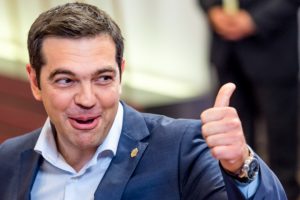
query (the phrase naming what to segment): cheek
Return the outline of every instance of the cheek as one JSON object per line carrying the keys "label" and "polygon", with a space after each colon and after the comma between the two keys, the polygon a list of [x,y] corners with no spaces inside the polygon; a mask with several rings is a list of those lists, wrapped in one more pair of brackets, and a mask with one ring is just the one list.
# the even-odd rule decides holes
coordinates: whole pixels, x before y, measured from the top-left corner
{"label": "cheek", "polygon": [[98,98],[102,105],[102,106],[107,107],[112,107],[119,103],[120,95],[120,87],[115,87],[117,88],[111,88],[105,92],[100,93],[98,94]]}
{"label": "cheek", "polygon": [[65,110],[71,105],[72,99],[72,94],[71,96],[69,92],[61,92],[63,91],[58,92],[52,91],[54,92],[50,92],[46,95],[43,95],[43,100],[45,107],[47,110],[47,111],[51,112],[51,110],[61,111]]}

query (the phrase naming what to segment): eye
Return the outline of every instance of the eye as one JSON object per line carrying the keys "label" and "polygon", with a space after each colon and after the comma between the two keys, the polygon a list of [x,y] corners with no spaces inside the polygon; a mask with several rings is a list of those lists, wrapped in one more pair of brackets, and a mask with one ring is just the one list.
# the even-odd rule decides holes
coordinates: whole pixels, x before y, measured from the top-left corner
{"label": "eye", "polygon": [[97,85],[98,84],[105,85],[111,83],[113,80],[113,76],[109,75],[103,75],[99,76],[96,80]]}
{"label": "eye", "polygon": [[65,77],[63,78],[58,78],[54,81],[56,85],[57,85],[61,87],[67,87],[72,85],[75,81],[70,78]]}

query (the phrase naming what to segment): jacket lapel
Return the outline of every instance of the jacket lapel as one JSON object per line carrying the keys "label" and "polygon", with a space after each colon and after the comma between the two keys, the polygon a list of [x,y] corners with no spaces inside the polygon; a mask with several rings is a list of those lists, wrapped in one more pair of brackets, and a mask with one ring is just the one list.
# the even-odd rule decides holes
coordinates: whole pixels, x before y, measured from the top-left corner
{"label": "jacket lapel", "polygon": [[37,173],[40,165],[42,161],[42,157],[32,149],[30,149],[25,151],[21,154],[20,163],[20,171],[18,185],[18,199],[27,200],[31,199],[30,198],[30,192]]}
{"label": "jacket lapel", "polygon": [[141,114],[137,112],[125,105],[123,105],[124,109],[124,118],[122,131],[119,143],[117,152],[104,176],[97,189],[95,193],[95,200],[109,199],[112,200],[120,200],[127,183],[129,180],[144,152],[147,147],[148,143],[140,141],[149,135],[148,129]]}
{"label": "jacket lapel", "polygon": [[38,171],[38,169],[42,160],[41,156],[33,150],[31,150],[33,149],[25,151],[21,156],[20,165],[20,172],[19,176],[20,182],[19,180],[18,195],[18,199],[27,200],[31,199],[30,198],[30,192],[33,185],[34,180]]}

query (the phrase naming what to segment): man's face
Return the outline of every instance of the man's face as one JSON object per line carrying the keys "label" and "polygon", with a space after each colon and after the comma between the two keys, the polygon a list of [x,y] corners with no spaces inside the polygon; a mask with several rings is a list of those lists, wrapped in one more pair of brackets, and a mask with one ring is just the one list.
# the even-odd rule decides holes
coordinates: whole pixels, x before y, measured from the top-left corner
{"label": "man's face", "polygon": [[29,64],[27,67],[33,93],[36,99],[42,101],[49,117],[56,129],[58,145],[60,148],[95,149],[98,145],[102,143],[112,125],[117,111],[121,89],[119,69],[115,59],[116,51],[115,45],[112,39],[106,35],[100,35],[93,38],[70,39],[54,37],[50,37],[44,40],[42,50],[46,65],[42,66],[40,78],[40,89],[37,85],[36,74],[33,68]]}

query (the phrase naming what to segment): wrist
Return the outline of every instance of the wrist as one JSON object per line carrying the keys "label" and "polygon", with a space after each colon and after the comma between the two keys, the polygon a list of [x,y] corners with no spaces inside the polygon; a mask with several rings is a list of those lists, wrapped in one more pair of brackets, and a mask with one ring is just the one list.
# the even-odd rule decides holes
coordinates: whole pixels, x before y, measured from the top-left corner
{"label": "wrist", "polygon": [[225,169],[226,173],[232,177],[233,178],[241,182],[246,183],[250,182],[253,180],[254,180],[258,173],[259,169],[259,163],[257,158],[256,158],[252,149],[248,148],[248,156],[244,161],[242,166],[235,172],[231,172]]}

